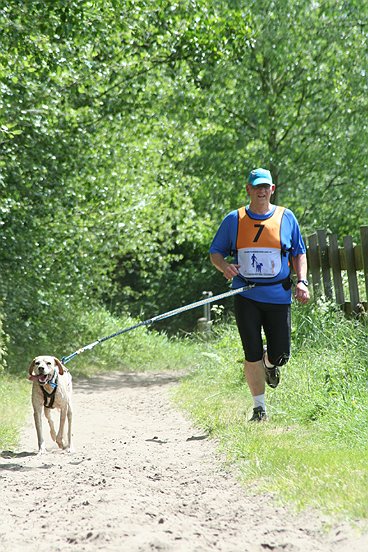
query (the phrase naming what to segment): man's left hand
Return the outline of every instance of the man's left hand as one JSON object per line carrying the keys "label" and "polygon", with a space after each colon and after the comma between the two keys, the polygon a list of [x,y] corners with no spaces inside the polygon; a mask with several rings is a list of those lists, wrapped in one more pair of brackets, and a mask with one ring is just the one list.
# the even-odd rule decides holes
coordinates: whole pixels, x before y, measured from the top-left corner
{"label": "man's left hand", "polygon": [[310,297],[309,291],[307,286],[301,282],[300,282],[296,284],[295,295],[296,300],[303,304],[305,304],[309,301]]}

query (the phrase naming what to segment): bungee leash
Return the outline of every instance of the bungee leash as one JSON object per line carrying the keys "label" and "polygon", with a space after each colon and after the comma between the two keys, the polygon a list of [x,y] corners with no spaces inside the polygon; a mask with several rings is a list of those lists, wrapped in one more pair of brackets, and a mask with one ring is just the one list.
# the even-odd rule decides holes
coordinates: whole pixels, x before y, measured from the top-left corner
{"label": "bungee leash", "polygon": [[61,361],[64,365],[76,356],[84,352],[85,351],[93,349],[96,345],[100,344],[108,340],[138,328],[138,327],[151,325],[153,323],[173,316],[204,305],[216,301],[241,293],[246,291],[254,287],[254,284],[248,284],[248,285],[214,296],[209,297],[191,304],[183,306],[138,323],[132,326],[120,330],[112,334],[97,340],[79,349],[70,355],[62,357]]}

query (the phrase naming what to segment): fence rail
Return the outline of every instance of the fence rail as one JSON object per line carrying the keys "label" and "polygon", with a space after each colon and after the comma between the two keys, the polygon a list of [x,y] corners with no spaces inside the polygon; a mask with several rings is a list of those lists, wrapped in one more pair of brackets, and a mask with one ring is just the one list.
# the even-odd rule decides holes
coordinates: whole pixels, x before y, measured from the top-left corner
{"label": "fence rail", "polygon": [[333,300],[343,309],[346,314],[360,314],[368,311],[368,226],[361,226],[360,231],[361,244],[354,244],[352,236],[344,236],[343,245],[339,246],[337,234],[329,234],[324,230],[319,230],[308,237],[307,246],[308,270],[312,282],[314,296],[323,295],[328,299]]}

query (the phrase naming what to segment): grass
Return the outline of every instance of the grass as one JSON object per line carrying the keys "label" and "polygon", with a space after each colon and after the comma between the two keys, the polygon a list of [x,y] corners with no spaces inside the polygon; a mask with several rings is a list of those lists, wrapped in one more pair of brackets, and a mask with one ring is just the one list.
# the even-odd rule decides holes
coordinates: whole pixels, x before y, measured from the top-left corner
{"label": "grass", "polygon": [[[71,359],[67,365],[74,376],[88,377],[102,371],[123,370],[153,370],[162,371],[179,368],[190,363],[191,353],[188,347],[192,340],[186,339],[169,338],[165,333],[156,331],[156,326],[148,330],[146,326],[142,326],[132,331],[125,333],[96,345],[93,349],[87,350]],[[61,322],[55,322],[52,335],[45,334],[44,340],[33,338],[29,343],[22,343],[21,347],[11,349],[8,360],[8,372],[23,377],[26,372],[31,359],[40,354],[54,355],[60,359],[71,354],[101,337],[109,336],[122,329],[129,328],[139,322],[129,316],[115,317],[102,308],[94,308],[89,311],[74,312],[67,312],[62,316],[58,315]],[[61,327],[57,327],[57,323],[61,323]],[[33,342],[37,343],[36,347]]]}
{"label": "grass", "polygon": [[19,436],[19,430],[23,425],[30,407],[30,386],[26,379],[14,378],[3,374],[0,377],[0,446],[1,450],[8,450],[12,448],[17,441]]}
{"label": "grass", "polygon": [[[267,390],[267,402],[270,421],[266,424],[247,424],[252,408],[252,401],[243,377],[243,356],[236,328],[232,322],[216,324],[210,340],[204,341],[191,337],[179,339],[142,327],[97,346],[72,360],[68,366],[76,378],[110,370],[151,370],[156,371],[184,369],[189,373],[175,390],[174,402],[189,413],[195,423],[215,437],[229,464],[235,466],[243,482],[262,491],[272,492],[279,500],[292,503],[299,511],[313,506],[325,513],[352,519],[368,519],[368,396],[367,389],[368,363],[367,320],[348,321],[330,305],[322,303],[293,307],[292,359],[282,369],[282,380],[277,390]],[[10,353],[8,373],[0,375],[0,449],[9,449],[15,446],[29,403],[30,388],[25,376],[27,367],[19,364],[20,353]],[[56,349],[68,355],[79,347],[95,340],[97,335],[108,335],[118,329],[131,326],[135,321],[128,318],[117,319],[101,309],[80,315],[76,333],[71,342],[56,343]]]}
{"label": "grass", "polygon": [[230,464],[235,465],[243,482],[256,484],[259,490],[274,493],[280,500],[290,502],[299,510],[314,506],[326,513],[352,519],[368,519],[368,405],[367,382],[368,371],[367,328],[366,322],[347,321],[329,305],[294,308],[293,358],[282,370],[282,381],[277,390],[266,391],[270,421],[266,424],[247,424],[252,408],[252,401],[242,376],[242,355],[236,330],[233,324],[221,331],[202,354],[196,369],[182,382],[174,400],[188,411],[196,422],[216,437]]}

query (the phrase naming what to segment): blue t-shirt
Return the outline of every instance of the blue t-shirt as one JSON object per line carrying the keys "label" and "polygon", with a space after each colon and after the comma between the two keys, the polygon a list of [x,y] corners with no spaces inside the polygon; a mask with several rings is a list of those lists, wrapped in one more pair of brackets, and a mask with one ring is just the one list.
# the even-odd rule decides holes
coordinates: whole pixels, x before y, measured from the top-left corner
{"label": "blue t-shirt", "polygon": [[[299,225],[292,211],[285,209],[281,224],[281,247],[288,253],[282,254],[281,267],[281,271],[276,277],[266,280],[270,283],[274,281],[281,281],[288,277],[290,272],[289,259],[289,252],[293,257],[305,253],[306,249],[300,231]],[[223,220],[212,242],[210,249],[210,253],[219,253],[225,258],[229,256],[233,256],[233,263],[238,265],[238,259],[236,247],[238,228],[238,210],[233,210]],[[261,302],[279,304],[291,304],[292,290],[285,290],[282,283],[272,285],[257,286],[241,293],[244,297]],[[272,206],[271,211],[265,215],[258,215],[252,212],[247,205],[247,213],[252,219],[259,220],[264,220],[272,216],[277,206]],[[244,281],[238,277],[234,277],[232,281],[232,288],[236,289],[245,285]]]}

